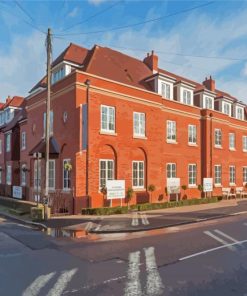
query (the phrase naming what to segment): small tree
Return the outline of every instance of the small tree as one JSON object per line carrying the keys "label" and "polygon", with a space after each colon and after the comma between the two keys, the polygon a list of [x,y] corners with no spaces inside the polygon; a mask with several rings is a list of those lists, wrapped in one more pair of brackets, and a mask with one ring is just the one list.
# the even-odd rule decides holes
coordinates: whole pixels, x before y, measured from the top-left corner
{"label": "small tree", "polygon": [[104,199],[107,193],[107,189],[104,185],[100,190],[100,191],[103,195]]}
{"label": "small tree", "polygon": [[129,209],[129,203],[131,200],[133,196],[134,190],[130,187],[129,187],[126,192],[127,204]]}
{"label": "small tree", "polygon": [[155,185],[151,184],[148,186],[148,192],[150,192],[151,202],[152,204],[152,192],[154,192],[156,188],[155,189]]}
{"label": "small tree", "polygon": [[[198,189],[201,193],[202,195],[203,189],[203,185],[199,184],[198,187]],[[206,198],[206,195],[205,196]]]}
{"label": "small tree", "polygon": [[184,192],[183,198],[184,200],[186,196],[185,192],[187,189],[187,185],[182,185],[181,188],[182,188]]}

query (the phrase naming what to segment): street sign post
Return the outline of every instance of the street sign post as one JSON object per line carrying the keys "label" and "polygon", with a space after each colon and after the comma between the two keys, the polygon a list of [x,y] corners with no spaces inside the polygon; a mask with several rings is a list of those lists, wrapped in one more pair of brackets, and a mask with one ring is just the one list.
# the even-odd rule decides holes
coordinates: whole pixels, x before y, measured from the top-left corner
{"label": "street sign post", "polygon": [[205,194],[207,198],[207,193],[210,192],[210,196],[213,190],[213,179],[211,178],[203,178],[203,191]]}

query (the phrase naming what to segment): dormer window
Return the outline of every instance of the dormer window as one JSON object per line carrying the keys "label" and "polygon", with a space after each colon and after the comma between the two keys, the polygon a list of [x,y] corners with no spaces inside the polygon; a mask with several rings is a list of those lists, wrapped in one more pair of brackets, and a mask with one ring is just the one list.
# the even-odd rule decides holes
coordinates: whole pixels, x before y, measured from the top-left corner
{"label": "dormer window", "polygon": [[183,103],[188,105],[192,105],[192,92],[189,90],[183,89],[182,96],[182,101]]}
{"label": "dormer window", "polygon": [[167,83],[163,82],[161,84],[161,93],[162,97],[167,99],[171,99],[171,85]]}
{"label": "dormer window", "polygon": [[243,120],[244,119],[244,115],[243,108],[241,107],[236,107],[236,118],[240,120]]}
{"label": "dormer window", "polygon": [[63,66],[59,68],[55,71],[53,72],[52,77],[52,83],[54,83],[58,81],[64,77],[65,75],[65,67],[63,64]]}
{"label": "dormer window", "polygon": [[213,106],[213,98],[208,96],[205,96],[204,99],[204,108],[207,109],[212,109],[210,110],[214,109]]}
{"label": "dormer window", "polygon": [[222,111],[223,113],[228,115],[231,116],[231,103],[223,102],[222,103]]}

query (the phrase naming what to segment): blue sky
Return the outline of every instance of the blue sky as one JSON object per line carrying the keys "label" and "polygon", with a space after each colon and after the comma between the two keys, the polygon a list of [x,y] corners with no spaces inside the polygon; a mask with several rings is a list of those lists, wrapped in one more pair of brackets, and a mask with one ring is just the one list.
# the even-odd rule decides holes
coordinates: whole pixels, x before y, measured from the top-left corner
{"label": "blue sky", "polygon": [[[241,100],[247,102],[247,1],[170,1],[154,1],[122,0],[110,1],[106,0],[60,1],[0,1],[0,94],[0,100],[4,100],[7,96],[21,95],[25,96],[32,87],[44,74],[46,70],[45,59],[45,33],[48,27],[52,28],[53,38],[53,54],[54,58],[71,42],[90,48],[95,44],[111,47],[124,52],[142,60],[147,52],[153,50],[158,53],[160,67],[199,82],[203,81],[206,76],[212,75],[216,80],[217,88],[227,91]],[[161,18],[157,21],[149,22],[136,26],[130,25],[157,18]],[[114,28],[129,25],[129,27],[119,30],[111,30]],[[198,6],[202,8],[193,9]]]}

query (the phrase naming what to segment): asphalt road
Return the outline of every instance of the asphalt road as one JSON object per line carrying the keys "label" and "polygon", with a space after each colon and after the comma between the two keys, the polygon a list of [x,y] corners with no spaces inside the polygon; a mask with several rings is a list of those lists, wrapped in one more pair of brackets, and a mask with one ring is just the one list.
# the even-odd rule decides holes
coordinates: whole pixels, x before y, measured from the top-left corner
{"label": "asphalt road", "polygon": [[43,295],[47,296],[66,295],[108,295],[127,296],[184,295],[225,295],[247,296],[247,215],[240,215],[226,218],[199,223],[141,233],[123,234],[90,235],[86,238],[79,239],[63,238],[53,238],[41,232],[7,220],[0,219],[0,295],[15,296]]}

